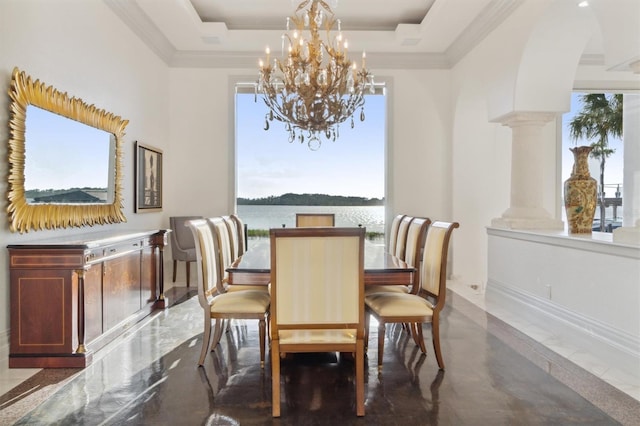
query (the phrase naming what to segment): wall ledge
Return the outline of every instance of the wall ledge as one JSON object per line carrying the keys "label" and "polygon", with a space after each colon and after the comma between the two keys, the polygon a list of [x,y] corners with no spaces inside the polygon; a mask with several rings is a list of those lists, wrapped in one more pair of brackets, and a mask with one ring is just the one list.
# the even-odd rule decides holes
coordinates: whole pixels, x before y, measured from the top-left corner
{"label": "wall ledge", "polygon": [[519,230],[487,227],[487,232],[489,236],[495,236],[514,239],[555,246],[599,253],[606,255],[610,255],[640,260],[640,245],[627,244],[613,241],[613,235],[610,233],[594,232],[590,234],[569,234],[565,231],[541,230]]}

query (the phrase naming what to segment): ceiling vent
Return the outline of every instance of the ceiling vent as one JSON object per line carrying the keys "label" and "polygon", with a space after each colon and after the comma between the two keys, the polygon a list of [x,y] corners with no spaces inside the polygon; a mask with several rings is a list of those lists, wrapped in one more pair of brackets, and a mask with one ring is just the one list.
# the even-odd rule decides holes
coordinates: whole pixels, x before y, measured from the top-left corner
{"label": "ceiling vent", "polygon": [[401,43],[402,46],[414,46],[420,43],[422,39],[420,38],[404,38]]}
{"label": "ceiling vent", "polygon": [[221,40],[220,37],[216,36],[203,36],[202,39],[204,43],[209,44],[214,44],[218,45],[221,44]]}

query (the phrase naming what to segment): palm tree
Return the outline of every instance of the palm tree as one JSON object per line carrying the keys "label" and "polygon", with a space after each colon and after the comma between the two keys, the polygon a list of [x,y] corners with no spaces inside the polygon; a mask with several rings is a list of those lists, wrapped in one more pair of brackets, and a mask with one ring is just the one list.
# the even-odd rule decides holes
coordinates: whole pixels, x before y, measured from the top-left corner
{"label": "palm tree", "polygon": [[582,109],[569,124],[571,137],[575,142],[580,138],[596,141],[591,143],[592,150],[590,156],[600,160],[600,189],[599,193],[600,215],[600,231],[605,231],[605,205],[604,176],[606,159],[616,151],[608,146],[609,137],[621,138],[623,131],[623,94],[608,95],[604,94],[585,94],[580,97],[582,104]]}

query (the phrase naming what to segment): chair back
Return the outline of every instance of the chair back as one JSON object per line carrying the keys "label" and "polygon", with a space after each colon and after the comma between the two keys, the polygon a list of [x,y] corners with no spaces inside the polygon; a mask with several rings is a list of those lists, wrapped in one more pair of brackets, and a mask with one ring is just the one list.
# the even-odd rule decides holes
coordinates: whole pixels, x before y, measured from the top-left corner
{"label": "chair back", "polygon": [[232,256],[232,245],[228,225],[222,217],[213,217],[208,219],[208,220],[212,227],[217,242],[218,264],[218,273],[220,278],[218,281],[219,285],[218,290],[221,293],[225,293],[228,286],[228,273],[227,268],[230,267],[234,260]]}
{"label": "chair back", "polygon": [[238,231],[236,222],[230,216],[226,215],[225,216],[221,216],[227,227],[228,232],[231,245],[231,254],[232,260],[238,259],[239,255],[240,249],[240,244]]}
{"label": "chair back", "polygon": [[401,220],[398,229],[396,248],[394,255],[400,259],[404,260],[405,256],[406,246],[406,240],[408,232],[409,226],[414,217],[411,216],[404,216]]}
{"label": "chair back", "polygon": [[337,330],[354,329],[357,335],[362,336],[364,331],[364,228],[278,228],[270,230],[271,246],[271,310],[272,336],[278,336],[279,328],[288,329],[333,329]]}
{"label": "chair back", "polygon": [[331,227],[335,226],[335,214],[331,213],[296,213],[296,227]]}
{"label": "chair back", "polygon": [[395,216],[390,227],[389,237],[388,244],[388,253],[395,254],[397,242],[398,233],[398,229],[400,225],[401,220],[405,215],[400,214],[400,215]]}
{"label": "chair back", "polygon": [[409,266],[415,267],[418,272],[415,275],[415,281],[412,288],[412,293],[417,293],[420,288],[420,276],[419,269],[426,237],[427,231],[431,222],[428,218],[414,218],[411,222],[407,231],[405,255],[404,260]]}
{"label": "chair back", "polygon": [[186,223],[191,232],[195,242],[197,271],[198,277],[198,300],[203,309],[208,310],[218,286],[219,277],[218,273],[217,250],[217,244],[211,227],[209,223],[206,219],[197,219]]}
{"label": "chair back", "polygon": [[436,298],[436,310],[440,309],[444,303],[446,292],[446,271],[449,243],[453,229],[458,228],[459,224],[456,222],[448,222],[436,221],[431,224],[428,229],[423,253],[421,273],[421,288],[428,296]]}
{"label": "chair back", "polygon": [[423,249],[425,242],[427,230],[431,222],[428,218],[414,218],[409,225],[407,232],[404,261],[410,266],[418,267],[421,260],[422,249]]}
{"label": "chair back", "polygon": [[244,222],[236,214],[230,215],[231,219],[235,222],[237,230],[239,245],[238,255],[241,256],[246,252],[247,248],[247,244],[245,228]]}
{"label": "chair back", "polygon": [[169,218],[170,222],[170,228],[172,231],[170,235],[172,259],[186,261],[193,261],[196,259],[194,250],[195,248],[195,243],[193,235],[186,225],[189,221],[197,219],[202,219],[202,216],[172,216]]}

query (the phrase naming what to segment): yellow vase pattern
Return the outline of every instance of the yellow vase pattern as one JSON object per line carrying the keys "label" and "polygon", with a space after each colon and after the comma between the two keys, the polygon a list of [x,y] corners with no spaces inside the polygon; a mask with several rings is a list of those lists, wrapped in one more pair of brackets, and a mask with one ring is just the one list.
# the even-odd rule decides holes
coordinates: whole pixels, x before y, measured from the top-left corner
{"label": "yellow vase pattern", "polygon": [[582,146],[570,149],[574,155],[574,164],[571,176],[566,180],[564,185],[565,203],[565,209],[570,233],[576,234],[591,233],[593,220],[597,202],[597,181],[590,175],[588,167],[588,156],[592,149],[590,146]]}

